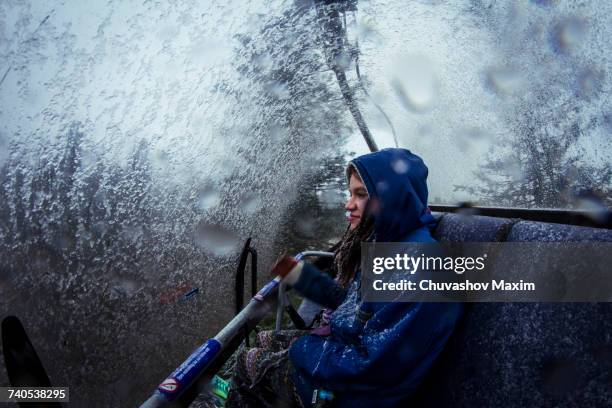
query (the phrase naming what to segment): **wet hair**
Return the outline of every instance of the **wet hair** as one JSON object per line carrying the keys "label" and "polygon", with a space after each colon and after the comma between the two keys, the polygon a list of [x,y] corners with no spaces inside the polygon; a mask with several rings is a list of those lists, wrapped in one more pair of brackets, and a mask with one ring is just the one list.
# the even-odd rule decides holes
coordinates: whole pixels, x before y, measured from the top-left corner
{"label": "wet hair", "polygon": [[353,164],[349,164],[346,169],[347,179],[350,180],[350,178],[353,174],[357,174],[357,171]]}
{"label": "wet hair", "polygon": [[350,183],[350,179],[352,175],[356,175],[361,181],[361,177],[358,172],[355,166],[351,163],[348,164],[346,171],[347,183]]}
{"label": "wet hair", "polygon": [[[339,284],[346,288],[351,283],[359,266],[361,257],[361,242],[366,240],[371,236],[374,229],[374,218],[366,215],[356,227],[351,230],[349,224],[342,238],[340,246],[335,252],[334,265],[336,279]],[[347,182],[350,183],[350,178],[354,173],[361,181],[361,178],[355,166],[350,162],[346,170]]]}
{"label": "wet hair", "polygon": [[359,266],[361,257],[361,242],[366,240],[371,236],[374,229],[374,218],[369,216],[365,218],[352,230],[348,227],[342,239],[340,246],[336,251],[334,261],[334,266],[336,279],[339,284],[346,288],[352,281]]}

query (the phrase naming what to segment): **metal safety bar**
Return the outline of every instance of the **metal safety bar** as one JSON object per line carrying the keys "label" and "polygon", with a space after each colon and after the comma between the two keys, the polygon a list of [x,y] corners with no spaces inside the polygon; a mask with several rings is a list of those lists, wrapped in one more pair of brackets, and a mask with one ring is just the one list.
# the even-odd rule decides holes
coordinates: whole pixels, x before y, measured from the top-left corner
{"label": "metal safety bar", "polygon": [[[297,329],[302,329],[306,328],[306,324],[289,301],[286,292],[285,284],[281,282],[279,285],[275,329],[276,333],[281,330],[283,313],[286,311]],[[317,251],[306,251],[296,254],[295,259],[299,261],[307,257],[334,257],[334,252]]]}
{"label": "metal safety bar", "polygon": [[503,207],[491,207],[475,206],[470,203],[463,203],[459,205],[430,205],[429,207],[433,212],[448,213],[459,213],[467,215],[476,215],[506,218],[516,218],[531,221],[553,223],[609,229],[612,228],[612,213],[609,209],[603,208],[598,211],[585,211],[565,209],[527,208]]}
{"label": "metal safety bar", "polygon": [[255,248],[251,246],[251,236],[246,241],[240,256],[236,274],[235,287],[235,312],[236,316],[242,309],[244,304],[244,290],[246,266],[249,254],[251,255],[251,297],[256,294],[257,286],[257,252]]}
{"label": "metal safety bar", "polygon": [[[150,397],[142,404],[140,408],[186,408],[202,391],[208,387],[215,374],[235,351],[243,341],[242,335],[253,330],[263,317],[273,310],[274,304],[278,298],[278,290],[281,283],[280,277],[276,277],[255,294],[244,308],[220,331],[214,337],[209,339],[194,351],[181,365],[162,381]],[[333,256],[332,252],[312,251],[297,254],[296,259],[300,260],[306,257],[317,256]],[[248,239],[245,245],[239,261],[244,265],[239,271],[243,272],[248,254],[254,255]]]}

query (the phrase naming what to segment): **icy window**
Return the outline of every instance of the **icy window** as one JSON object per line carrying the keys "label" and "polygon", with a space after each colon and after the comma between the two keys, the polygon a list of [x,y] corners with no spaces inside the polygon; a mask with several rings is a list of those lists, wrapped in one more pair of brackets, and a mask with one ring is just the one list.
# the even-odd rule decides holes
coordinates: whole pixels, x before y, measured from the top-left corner
{"label": "icy window", "polygon": [[[33,1],[2,0],[0,10],[0,316],[14,314],[22,320],[54,384],[68,386],[74,406],[136,406],[199,344],[214,334],[232,315],[236,254],[246,238],[252,236],[263,266],[269,266],[281,248],[299,249],[329,243],[343,231],[344,167],[351,155],[367,152],[322,49],[323,35],[310,1]],[[450,204],[467,200],[481,204],[533,207],[610,207],[611,144],[610,63],[612,2],[531,1],[511,2],[465,1],[359,1],[357,12],[347,12],[348,41],[359,53],[340,54],[333,63],[345,70],[368,126],[380,147],[403,146],[422,156],[430,168],[430,202]],[[0,369],[0,385],[8,384],[5,371]],[[363,86],[355,74],[357,54]],[[406,171],[404,163],[396,162],[395,172]],[[295,227],[296,235],[287,232],[288,223]]]}
{"label": "icy window", "polygon": [[[561,208],[611,207],[612,169],[610,71],[612,7],[608,2],[582,3],[567,1],[538,1],[502,2],[473,0],[469,1],[360,2],[358,13],[349,13],[347,26],[354,33],[360,49],[359,66],[364,84],[372,98],[362,97],[363,111],[380,146],[399,145],[423,156],[430,169],[430,196],[432,204],[453,204],[459,201],[469,201],[483,205]],[[348,146],[361,153],[367,150],[356,131]],[[389,117],[395,132],[395,142],[392,128],[375,104]]]}

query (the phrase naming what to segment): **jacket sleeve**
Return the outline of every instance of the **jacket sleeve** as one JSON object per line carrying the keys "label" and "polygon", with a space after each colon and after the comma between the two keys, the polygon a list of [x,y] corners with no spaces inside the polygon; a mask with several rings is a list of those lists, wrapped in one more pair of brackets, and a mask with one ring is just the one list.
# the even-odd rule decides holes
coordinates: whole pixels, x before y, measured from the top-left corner
{"label": "jacket sleeve", "polygon": [[314,384],[335,391],[369,391],[384,386],[401,383],[406,387],[416,386],[433,363],[452,331],[460,314],[461,305],[454,303],[379,303],[380,308],[365,325],[363,333],[358,343],[348,343],[333,336],[325,337],[310,335],[299,338],[290,348],[290,357],[298,372],[309,377]]}
{"label": "jacket sleeve", "polygon": [[299,292],[307,298],[323,306],[335,309],[343,302],[346,296],[346,290],[327,274],[321,271],[316,267],[310,263],[304,262],[298,280],[293,286]]}

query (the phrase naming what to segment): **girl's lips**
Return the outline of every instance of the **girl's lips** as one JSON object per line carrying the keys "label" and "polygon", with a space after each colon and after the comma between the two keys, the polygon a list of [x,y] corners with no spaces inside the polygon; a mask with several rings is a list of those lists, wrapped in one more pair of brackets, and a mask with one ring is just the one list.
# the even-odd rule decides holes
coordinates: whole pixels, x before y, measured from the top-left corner
{"label": "girl's lips", "polygon": [[361,217],[357,216],[354,216],[349,214],[348,216],[347,214],[347,218],[349,222],[351,222],[359,219]]}

